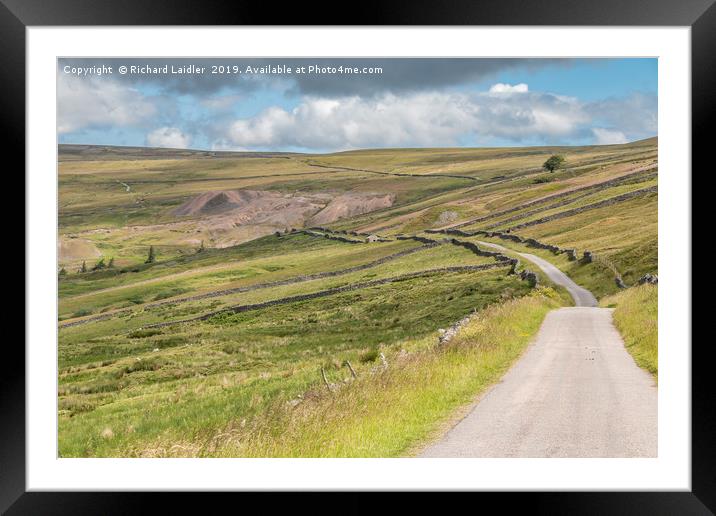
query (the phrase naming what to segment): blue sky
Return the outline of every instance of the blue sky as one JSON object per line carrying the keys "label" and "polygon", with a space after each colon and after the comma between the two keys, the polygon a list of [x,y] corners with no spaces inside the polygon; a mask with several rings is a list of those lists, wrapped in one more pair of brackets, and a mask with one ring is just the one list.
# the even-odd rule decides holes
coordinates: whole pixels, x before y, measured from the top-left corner
{"label": "blue sky", "polygon": [[657,94],[657,58],[632,58],[628,59],[592,59],[572,60],[568,66],[559,67],[559,65],[526,72],[509,70],[499,74],[498,82],[516,83],[528,82],[531,89],[538,91],[546,91],[558,94],[575,96],[585,101],[592,101],[609,97],[622,97],[634,92]]}
{"label": "blue sky", "polygon": [[[58,61],[58,134],[60,143],[174,147],[181,148],[322,152],[375,147],[408,147],[570,145],[623,143],[657,135],[657,59],[259,59],[94,59],[62,59]],[[300,66],[339,67],[381,67],[380,74],[295,73]],[[205,73],[187,74],[163,73],[163,66],[181,66],[189,64],[205,67]],[[252,73],[246,66],[281,65],[292,67],[292,73]],[[153,72],[118,73],[121,66],[149,66]],[[242,73],[210,74],[212,65],[223,66]],[[112,67],[112,71],[97,75],[98,66]]]}

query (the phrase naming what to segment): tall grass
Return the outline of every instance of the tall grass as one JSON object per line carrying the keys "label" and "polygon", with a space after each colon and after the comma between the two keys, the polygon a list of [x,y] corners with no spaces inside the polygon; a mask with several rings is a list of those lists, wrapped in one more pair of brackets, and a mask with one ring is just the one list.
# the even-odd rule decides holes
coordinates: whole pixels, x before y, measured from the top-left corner
{"label": "tall grass", "polygon": [[615,308],[613,316],[615,324],[622,335],[625,342],[626,349],[631,353],[638,365],[652,373],[658,380],[658,286],[647,284],[631,288],[603,299],[600,305]]}
{"label": "tall grass", "polygon": [[[112,319],[60,331],[59,351],[59,449],[63,456],[103,457],[147,455],[153,442],[178,443],[188,442],[194,455],[211,455],[211,446],[202,444],[233,422],[247,420],[248,428],[275,405],[284,405],[318,386],[318,392],[325,391],[321,371],[322,367],[330,383],[341,383],[352,376],[344,361],[350,361],[360,378],[380,363],[380,352],[386,355],[391,365],[399,351],[415,352],[419,346],[431,347],[438,340],[437,328],[445,328],[472,311],[527,294],[531,289],[514,275],[506,276],[503,270],[423,277],[326,297],[161,329],[141,330],[137,319]],[[100,437],[106,427],[114,432],[111,438]]]}
{"label": "tall grass", "polygon": [[331,391],[325,386],[317,387],[289,403],[276,404],[252,421],[232,421],[221,431],[200,442],[155,441],[136,453],[146,456],[301,457],[389,457],[410,455],[429,439],[457,409],[470,403],[476,396],[498,380],[523,351],[539,327],[547,312],[558,305],[558,295],[550,289],[542,288],[530,295],[486,308],[474,317],[449,344],[440,346],[431,342],[416,342],[405,347],[418,351],[400,350],[387,357],[387,368],[377,360],[372,369],[363,369],[352,382],[333,385]]}

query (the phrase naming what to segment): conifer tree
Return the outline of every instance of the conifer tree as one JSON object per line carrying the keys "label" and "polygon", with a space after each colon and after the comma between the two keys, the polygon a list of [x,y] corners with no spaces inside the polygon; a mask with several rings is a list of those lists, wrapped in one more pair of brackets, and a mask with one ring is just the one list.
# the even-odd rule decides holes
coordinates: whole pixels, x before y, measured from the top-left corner
{"label": "conifer tree", "polygon": [[156,259],[155,253],[153,245],[151,247],[150,245],[149,253],[145,263],[149,264],[150,263],[154,263]]}

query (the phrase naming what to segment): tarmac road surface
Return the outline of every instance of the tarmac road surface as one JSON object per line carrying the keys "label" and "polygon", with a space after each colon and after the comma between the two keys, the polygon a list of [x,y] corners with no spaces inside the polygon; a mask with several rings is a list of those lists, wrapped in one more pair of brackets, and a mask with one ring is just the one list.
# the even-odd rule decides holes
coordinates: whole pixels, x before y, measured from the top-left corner
{"label": "tarmac road surface", "polygon": [[547,315],[534,341],[499,383],[478,400],[469,413],[440,439],[423,450],[419,457],[657,457],[657,388],[651,375],[638,367],[626,350],[622,338],[612,323],[612,309],[597,308],[594,296],[548,262],[534,255],[518,253],[537,265],[556,283],[564,286],[573,297],[577,306],[554,310]]}

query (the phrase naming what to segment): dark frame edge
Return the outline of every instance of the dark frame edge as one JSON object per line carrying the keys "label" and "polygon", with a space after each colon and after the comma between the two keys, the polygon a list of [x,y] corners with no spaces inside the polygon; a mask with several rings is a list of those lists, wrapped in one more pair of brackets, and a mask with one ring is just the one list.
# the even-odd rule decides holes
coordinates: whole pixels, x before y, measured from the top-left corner
{"label": "dark frame edge", "polygon": [[[716,433],[716,424],[713,414],[713,387],[709,387],[712,373],[706,347],[692,346],[693,375],[692,406],[692,493],[527,493],[516,496],[516,500],[530,503],[531,512],[559,514],[578,511],[582,514],[626,513],[675,514],[714,514],[716,506],[716,455],[713,448],[713,437]],[[151,496],[160,497],[164,503],[190,509],[189,494],[173,493],[140,493],[128,495],[121,493],[51,493],[25,492],[26,471],[25,458],[25,350],[15,350],[14,367],[3,375],[0,396],[0,413],[5,421],[12,421],[14,425],[4,425],[4,433],[0,443],[0,512],[11,514],[59,514],[71,509],[72,513],[97,512],[112,514],[147,509],[146,499]],[[705,168],[712,143],[708,137],[708,129],[713,127],[713,114],[716,110],[716,56],[712,50],[716,24],[716,6],[710,1],[710,7],[691,5],[692,39],[692,169]],[[42,21],[33,13],[18,18],[4,3],[0,1],[0,29],[5,47],[0,75],[5,92],[0,101],[3,115],[0,119],[0,132],[4,146],[16,153],[18,148],[25,148],[25,25],[30,24],[50,25],[46,18]],[[111,12],[94,10],[88,14],[97,24],[106,23]],[[546,23],[549,13],[544,14],[531,24]],[[668,25],[677,24],[685,17],[682,13]],[[22,152],[19,165],[24,169],[26,155]],[[168,16],[164,23],[182,23]],[[573,19],[551,24],[574,24]],[[582,21],[584,25],[596,24],[598,20]],[[58,26],[62,20],[67,16],[57,16]],[[469,17],[464,17],[460,23],[469,23]],[[92,23],[85,14],[83,23]],[[416,503],[424,504],[419,495]]]}
{"label": "dark frame edge", "polygon": [[[716,113],[716,54],[714,48],[716,29],[716,4],[712,4],[694,23],[691,28],[691,41],[692,59],[691,64],[692,88],[692,224],[697,220],[693,215],[693,206],[697,204],[693,196],[693,170],[699,169],[705,175],[711,166],[709,159],[713,143],[710,138],[714,124],[714,113]],[[714,394],[711,384],[713,373],[709,347],[703,342],[696,343],[692,337],[692,492],[711,512],[716,512],[716,449],[714,449],[714,437],[716,433],[716,419],[713,406]],[[692,297],[692,329],[696,307]],[[695,264],[692,253],[692,271]],[[692,241],[695,233],[692,227]]]}
{"label": "dark frame edge", "polygon": [[[14,364],[1,376],[2,388],[0,395],[0,412],[4,422],[13,424],[3,424],[3,435],[0,441],[0,513],[25,493],[26,470],[25,459],[25,353],[23,348],[9,350],[10,356],[8,363]],[[0,82],[3,86],[4,94],[0,96],[0,140],[10,156],[21,154],[16,162],[17,170],[25,171],[25,24],[12,13],[4,4],[0,2],[0,31],[5,49],[0,70]],[[25,236],[26,227],[23,223],[23,232],[22,241],[26,243]],[[23,246],[23,264],[26,254],[25,246]],[[26,191],[25,184],[23,179],[23,198]],[[25,301],[23,288],[23,306]],[[18,153],[19,148],[24,150]]]}
{"label": "dark frame edge", "polygon": [[[626,0],[552,0],[540,2],[526,2],[522,0],[452,0],[448,2],[437,2],[429,0],[365,0],[352,6],[351,16],[335,25],[526,25],[691,26],[713,2],[712,0]],[[327,19],[312,11],[308,16],[304,4],[298,3],[287,3],[279,10],[269,3],[240,1],[228,3],[224,0],[203,0],[199,8],[195,2],[171,0],[57,0],[50,2],[43,0],[1,0],[26,25],[50,26],[57,25],[288,25],[307,23],[311,25],[333,24],[337,18]]]}

